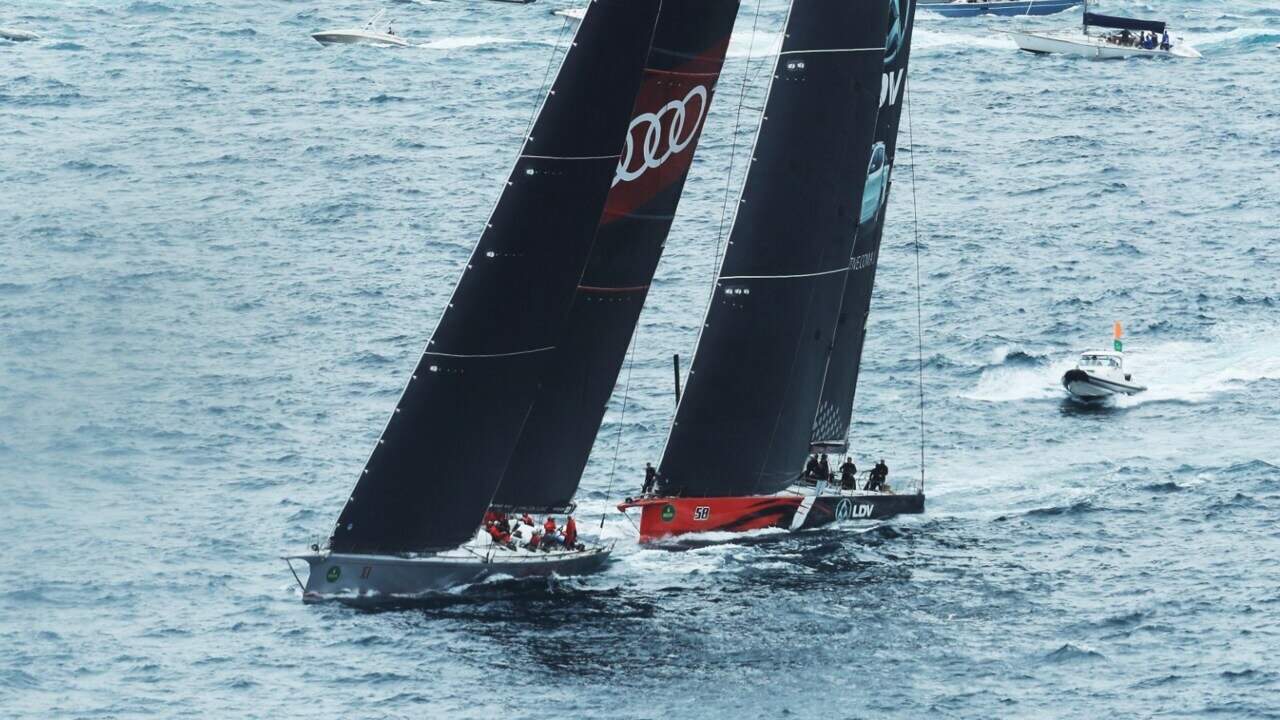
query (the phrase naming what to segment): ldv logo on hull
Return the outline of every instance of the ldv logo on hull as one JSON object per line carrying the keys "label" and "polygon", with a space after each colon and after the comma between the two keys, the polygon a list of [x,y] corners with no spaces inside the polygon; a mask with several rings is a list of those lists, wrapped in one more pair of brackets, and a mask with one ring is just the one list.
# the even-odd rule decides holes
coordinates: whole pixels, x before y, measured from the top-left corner
{"label": "ldv logo on hull", "polygon": [[640,177],[649,169],[659,167],[673,155],[681,152],[687,148],[699,131],[707,110],[709,94],[706,86],[700,85],[690,90],[683,99],[671,101],[655,112],[642,113],[631,121],[612,185],[635,180]]}

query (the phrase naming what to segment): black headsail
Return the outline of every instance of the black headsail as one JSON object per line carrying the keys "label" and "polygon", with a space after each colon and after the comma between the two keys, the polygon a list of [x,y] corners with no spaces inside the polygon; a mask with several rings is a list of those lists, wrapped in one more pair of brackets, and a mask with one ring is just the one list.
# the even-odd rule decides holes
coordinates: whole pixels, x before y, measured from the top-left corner
{"label": "black headsail", "polygon": [[431,339],[338,520],[329,544],[335,552],[396,553],[448,548],[472,538],[492,498],[533,401],[538,378],[560,335],[606,201],[650,44],[660,0],[596,0],[591,3],[495,207]]}
{"label": "black headsail", "polygon": [[858,231],[843,301],[835,332],[835,339],[822,394],[813,425],[813,451],[845,453],[880,246],[884,225],[904,96],[915,8],[913,0],[890,0],[890,26],[880,98],[881,105],[872,156],[869,162]]}
{"label": "black headsail", "polygon": [[683,496],[721,496],[775,492],[790,483],[802,468],[853,244],[877,111],[887,25],[885,0],[794,0],[727,248],[687,382],[659,468],[667,488]]}
{"label": "black headsail", "polygon": [[536,400],[493,503],[498,509],[554,512],[568,505],[574,496],[624,359],[674,217],[722,66],[739,4],[738,0],[665,0],[656,26],[645,73],[605,211],[560,340],[544,371]]}

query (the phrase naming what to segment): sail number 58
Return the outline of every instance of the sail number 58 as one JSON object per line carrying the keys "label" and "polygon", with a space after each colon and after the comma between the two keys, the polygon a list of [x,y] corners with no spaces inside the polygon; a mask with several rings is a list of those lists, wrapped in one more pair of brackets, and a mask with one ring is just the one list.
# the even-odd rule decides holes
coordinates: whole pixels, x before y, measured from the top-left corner
{"label": "sail number 58", "polygon": [[710,510],[709,506],[699,506],[695,508],[693,520],[697,521],[704,521],[709,518]]}

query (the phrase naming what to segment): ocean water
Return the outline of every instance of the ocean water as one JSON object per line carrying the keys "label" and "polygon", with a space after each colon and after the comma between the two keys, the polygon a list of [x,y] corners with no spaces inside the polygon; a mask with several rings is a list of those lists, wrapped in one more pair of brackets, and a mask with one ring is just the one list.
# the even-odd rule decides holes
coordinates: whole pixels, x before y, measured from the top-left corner
{"label": "ocean water", "polygon": [[[619,545],[609,570],[589,578],[492,582],[380,612],[303,604],[280,555],[327,534],[494,201],[566,32],[548,3],[395,2],[396,27],[419,47],[321,49],[308,33],[362,22],[379,3],[29,1],[0,3],[0,26],[38,30],[39,42],[0,42],[0,616],[0,717],[487,717],[546,714],[562,717],[1280,717],[1280,181],[1280,10],[1269,2],[1111,1],[1105,11],[1167,18],[1206,55],[1202,62],[1100,61],[1024,55],[995,30],[1009,21],[918,19],[910,91],[852,437],[860,465],[884,455],[898,484],[919,476],[916,298],[923,314],[926,515],[799,534],[764,532],[689,550],[638,547],[630,521],[608,508],[637,487],[645,460],[657,461],[673,407],[669,355],[690,356],[714,271],[724,202],[736,193],[785,3],[746,3],[691,181],[637,337],[628,391],[615,396],[580,493],[582,526]],[[1112,320],[1124,321],[1130,365],[1149,393],[1097,409],[1067,401],[1055,383],[1078,350],[1109,343]],[[1026,21],[1041,28],[1078,22],[1078,13]]]}

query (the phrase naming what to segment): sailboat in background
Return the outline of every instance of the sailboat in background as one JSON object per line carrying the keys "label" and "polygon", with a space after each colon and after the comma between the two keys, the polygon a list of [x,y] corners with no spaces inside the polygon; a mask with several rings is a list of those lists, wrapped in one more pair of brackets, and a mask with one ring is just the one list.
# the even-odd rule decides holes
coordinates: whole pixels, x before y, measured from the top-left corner
{"label": "sailboat in background", "polygon": [[[1062,53],[1100,59],[1111,59],[1133,57],[1165,57],[1202,58],[1201,53],[1180,37],[1169,37],[1166,22],[1104,15],[1089,11],[1097,4],[1096,0],[1086,0],[1081,28],[1050,31],[1016,30],[1007,31],[1021,49],[1034,54]],[[1090,34],[1090,28],[1100,28],[1120,31],[1107,34]],[[1151,38],[1145,45],[1142,41],[1143,35]]]}
{"label": "sailboat in background", "polygon": [[513,170],[427,346],[344,507],[326,546],[286,559],[306,561],[310,572],[303,586],[304,600],[419,594],[499,574],[515,576],[585,573],[601,567],[612,548],[601,546],[552,552],[532,551],[479,541],[478,534],[537,395],[538,383],[555,352],[616,176],[621,147],[642,82],[661,0],[596,0],[590,7],[537,114]]}
{"label": "sailboat in background", "polygon": [[809,452],[843,451],[846,442],[900,120],[914,14],[912,0],[840,2],[829,0],[793,0],[737,213],[692,364],[658,470],[658,491],[620,504],[619,510],[640,509],[640,541],[698,532],[751,530],[768,527],[807,528],[854,517],[873,518],[924,511],[923,488],[905,494],[804,482],[801,473]]}

